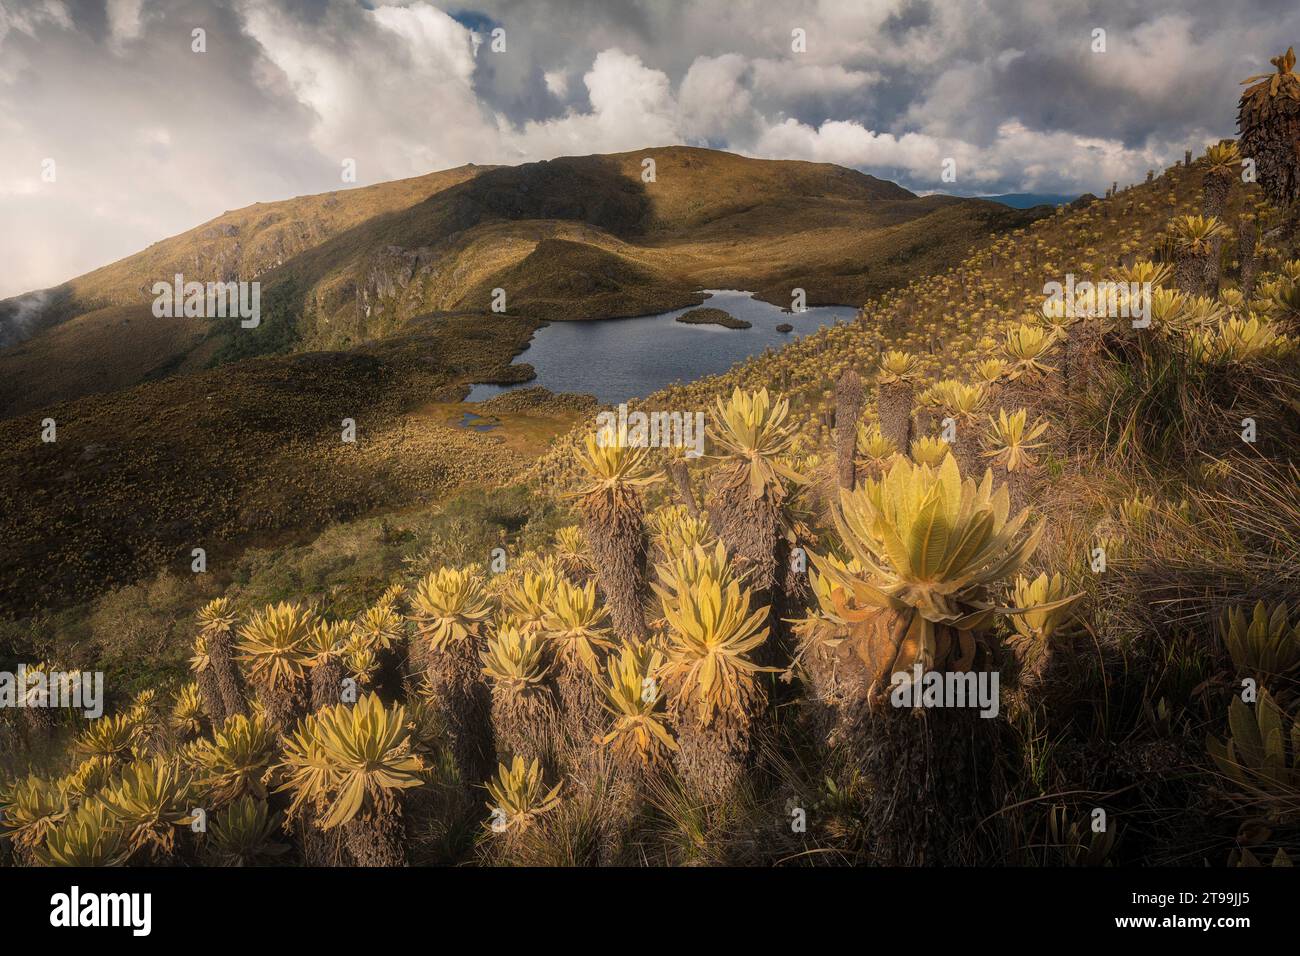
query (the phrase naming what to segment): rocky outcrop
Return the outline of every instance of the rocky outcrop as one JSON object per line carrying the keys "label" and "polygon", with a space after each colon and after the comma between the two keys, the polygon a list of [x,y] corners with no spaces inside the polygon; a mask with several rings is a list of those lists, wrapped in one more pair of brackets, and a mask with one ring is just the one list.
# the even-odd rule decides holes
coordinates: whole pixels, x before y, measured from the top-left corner
{"label": "rocky outcrop", "polygon": [[427,248],[407,249],[394,245],[389,245],[380,250],[367,264],[363,273],[353,286],[357,320],[363,324],[378,316],[399,321],[420,310],[423,303],[423,280],[434,273],[432,252]]}

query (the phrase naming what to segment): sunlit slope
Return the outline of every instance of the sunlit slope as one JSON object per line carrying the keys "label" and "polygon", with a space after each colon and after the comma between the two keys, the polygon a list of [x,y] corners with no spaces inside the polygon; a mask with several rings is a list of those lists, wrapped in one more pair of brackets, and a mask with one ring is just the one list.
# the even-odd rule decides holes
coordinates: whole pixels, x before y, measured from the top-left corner
{"label": "sunlit slope", "polygon": [[[1111,197],[1059,209],[1055,214],[990,239],[957,265],[929,274],[920,272],[909,281],[865,301],[857,322],[830,327],[796,340],[775,353],[756,355],[725,373],[667,388],[646,398],[645,407],[677,409],[708,408],[715,396],[729,394],[732,388],[775,388],[790,398],[793,414],[815,432],[818,417],[831,409],[833,383],[850,367],[871,378],[877,357],[886,349],[904,349],[920,357],[922,380],[971,377],[975,360],[995,349],[1007,325],[1041,309],[1046,281],[1065,282],[1067,271],[1081,280],[1102,278],[1122,260],[1167,253],[1167,225],[1175,216],[1200,213],[1203,162],[1189,167],[1175,165],[1149,183],[1138,184]],[[542,475],[568,472],[575,434],[537,467]],[[1254,212],[1257,194],[1237,189],[1231,194],[1225,216],[1228,221]],[[917,229],[924,221],[893,227],[899,230]]]}
{"label": "sunlit slope", "polygon": [[[75,278],[40,295],[27,294],[0,301],[0,347],[8,346],[72,317],[103,307],[150,302],[153,282],[170,280],[177,272],[194,281],[252,280],[308,249],[377,216],[412,205],[441,190],[471,178],[487,168],[468,165],[413,178],[253,205],[227,212],[195,228],[153,244],[138,253]],[[21,305],[45,302],[20,325],[12,320]]]}
{"label": "sunlit slope", "polygon": [[[8,342],[25,336],[32,350],[0,356],[12,382],[43,380],[35,392],[15,387],[0,395],[0,415],[35,409],[43,404],[252,354],[349,347],[397,333],[414,317],[442,311],[490,311],[503,293],[506,312],[531,319],[560,320],[633,316],[697,303],[702,287],[742,288],[785,306],[799,288],[810,304],[854,303],[916,275],[948,266],[984,237],[1032,220],[1038,215],[979,200],[916,196],[892,183],[829,164],[750,159],[708,149],[663,147],[607,156],[570,157],[512,167],[463,167],[412,180],[247,207],[43,294],[0,302],[0,326],[9,328]],[[189,279],[239,279],[289,289],[290,305],[252,349],[233,327],[217,323],[200,338],[190,322],[182,335],[172,320],[157,320],[155,341],[142,341],[151,326],[131,330],[144,360],[120,362],[115,327],[86,321],[71,339],[48,330],[103,306],[148,305],[152,284],[179,272]],[[21,304],[24,317],[20,334],[15,317]]]}

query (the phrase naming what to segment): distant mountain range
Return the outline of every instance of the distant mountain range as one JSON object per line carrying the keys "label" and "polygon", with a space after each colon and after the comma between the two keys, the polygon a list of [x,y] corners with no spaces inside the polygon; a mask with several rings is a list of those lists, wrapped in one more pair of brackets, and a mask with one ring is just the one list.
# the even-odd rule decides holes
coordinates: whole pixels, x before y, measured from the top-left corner
{"label": "distant mountain range", "polygon": [[1040,205],[1047,205],[1052,206],[1067,205],[1077,199],[1078,195],[1026,193],[1014,193],[981,197],[994,202],[998,202],[1016,209],[1027,209]]}

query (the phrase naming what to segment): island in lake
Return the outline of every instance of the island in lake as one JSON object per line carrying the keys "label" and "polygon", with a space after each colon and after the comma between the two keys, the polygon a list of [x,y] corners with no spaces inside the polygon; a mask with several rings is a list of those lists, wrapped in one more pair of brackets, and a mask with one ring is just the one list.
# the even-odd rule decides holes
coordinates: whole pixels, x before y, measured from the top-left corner
{"label": "island in lake", "polygon": [[733,329],[747,329],[752,327],[752,323],[736,318],[725,311],[717,308],[706,307],[692,309],[677,317],[675,321],[690,324],[714,324]]}

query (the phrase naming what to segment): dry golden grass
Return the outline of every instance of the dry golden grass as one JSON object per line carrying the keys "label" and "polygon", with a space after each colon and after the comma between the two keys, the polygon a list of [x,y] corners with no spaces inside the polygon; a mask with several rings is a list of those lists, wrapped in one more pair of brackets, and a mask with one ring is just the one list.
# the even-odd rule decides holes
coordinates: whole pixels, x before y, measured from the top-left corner
{"label": "dry golden grass", "polygon": [[[38,418],[27,416],[0,421],[0,608],[22,611],[88,596],[108,585],[128,583],[159,567],[188,570],[191,548],[204,547],[210,556],[235,552],[251,536],[287,530],[304,530],[386,506],[433,499],[466,481],[503,481],[528,458],[498,439],[454,427],[416,411],[434,398],[453,401],[465,393],[463,382],[499,377],[536,325],[519,318],[470,316],[443,317],[419,324],[413,332],[367,349],[257,359],[53,406],[41,412],[57,421],[57,442],[42,443]],[[355,419],[357,443],[341,442],[342,419]]]}
{"label": "dry golden grass", "polygon": [[204,357],[199,348],[207,336],[207,321],[198,318],[156,319],[147,304],[105,307],[80,315],[28,341],[0,353],[0,408],[13,415],[54,403],[112,391],[167,374],[182,373],[202,366]]}
{"label": "dry golden grass", "polygon": [[[487,311],[495,288],[506,289],[509,313],[535,319],[560,320],[634,316],[700,303],[700,288],[748,288],[767,301],[789,306],[794,288],[804,289],[809,305],[855,303],[917,275],[950,265],[984,237],[1031,221],[1040,214],[982,201],[915,196],[895,185],[834,165],[749,159],[703,148],[663,147],[607,156],[570,157],[515,167],[462,167],[411,180],[251,206],[229,214],[64,285],[34,327],[47,330],[100,306],[149,303],[152,284],[181,272],[188,280],[257,279],[266,291],[289,280],[295,284],[296,349],[340,349],[399,333],[412,318],[438,311]],[[193,336],[193,321],[159,320],[132,335],[158,334],[155,342],[135,341],[144,360],[123,362],[110,325],[89,322],[79,332],[75,369],[67,357],[69,340],[49,330],[32,339],[32,349],[5,357],[13,381],[46,380],[34,398],[14,388],[0,393],[0,414],[87,393],[76,383],[87,377],[122,387],[166,371],[198,367],[214,350]],[[656,161],[656,182],[640,181],[643,158]]]}

